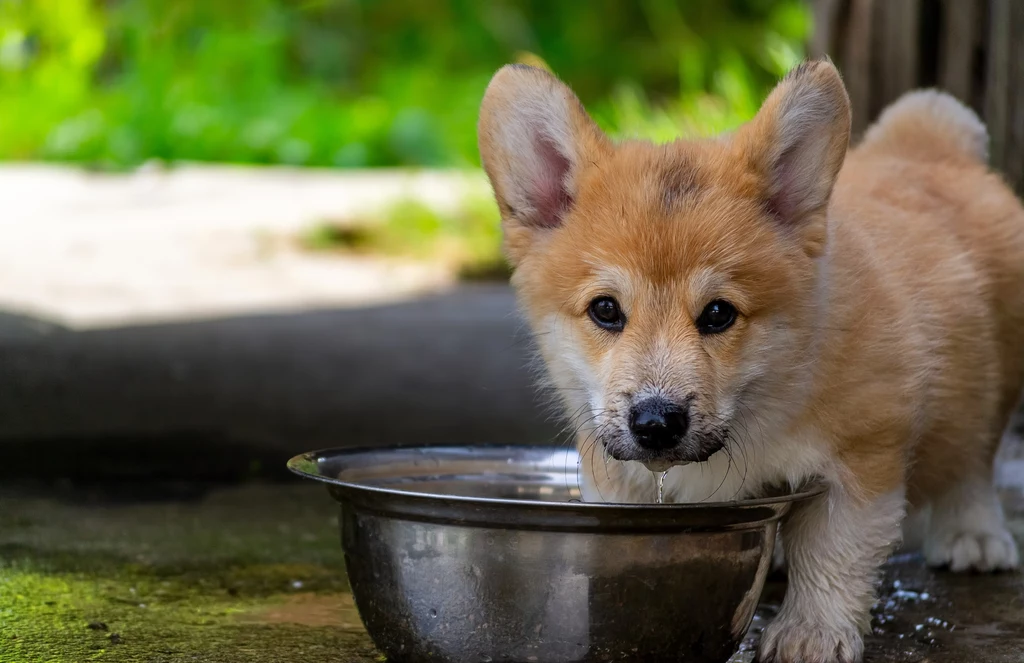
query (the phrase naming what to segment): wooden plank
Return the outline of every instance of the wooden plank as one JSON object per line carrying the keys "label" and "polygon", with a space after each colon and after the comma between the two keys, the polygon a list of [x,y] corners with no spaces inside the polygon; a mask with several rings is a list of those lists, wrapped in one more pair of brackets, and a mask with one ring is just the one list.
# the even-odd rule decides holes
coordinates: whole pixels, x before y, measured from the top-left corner
{"label": "wooden plank", "polygon": [[841,58],[843,74],[851,100],[853,133],[855,137],[859,136],[872,120],[872,82],[871,78],[872,62],[873,19],[875,0],[851,0],[849,16],[844,46]]}
{"label": "wooden plank", "polygon": [[836,56],[835,50],[837,42],[840,37],[836,32],[844,30],[841,20],[841,13],[843,6],[843,0],[814,0],[811,6],[813,24],[814,28],[808,46],[808,55],[813,58],[820,58],[827,55],[832,57]]}
{"label": "wooden plank", "polygon": [[943,19],[939,45],[938,82],[941,87],[966,103],[970,104],[973,98],[975,52],[977,44],[978,14],[983,10],[983,4],[978,0],[945,0],[942,4]]}
{"label": "wooden plank", "polygon": [[875,3],[875,26],[879,33],[879,56],[878,65],[872,72],[876,79],[873,88],[872,106],[875,114],[905,92],[916,87],[918,82],[919,58],[920,0],[888,0]]}
{"label": "wooden plank", "polygon": [[1017,0],[1011,3],[1010,30],[1010,40],[1011,48],[1008,104],[1009,138],[1003,156],[1002,167],[1010,183],[1018,193],[1024,193],[1024,2]]}
{"label": "wooden plank", "polygon": [[1001,170],[1004,166],[1007,144],[1009,137],[1008,117],[1009,105],[1009,84],[1011,72],[1011,28],[1010,23],[1013,0],[991,0],[989,8],[989,20],[987,44],[986,91],[984,114],[991,140],[990,149],[992,165]]}

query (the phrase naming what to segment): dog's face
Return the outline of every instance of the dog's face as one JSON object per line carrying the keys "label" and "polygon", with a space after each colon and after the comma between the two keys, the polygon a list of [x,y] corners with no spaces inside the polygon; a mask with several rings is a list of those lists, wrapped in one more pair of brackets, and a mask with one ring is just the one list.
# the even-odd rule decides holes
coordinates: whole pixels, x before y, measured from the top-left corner
{"label": "dog's face", "polygon": [[480,125],[481,154],[501,209],[507,254],[515,267],[513,282],[547,364],[549,374],[580,431],[580,444],[599,443],[615,459],[643,461],[653,468],[708,459],[762,419],[796,409],[821,312],[819,260],[826,242],[825,210],[849,139],[849,114],[845,91],[832,65],[818,63],[798,69],[773,92],[756,118],[730,138],[656,146],[645,143],[610,144],[566,86],[541,70],[507,66],[496,75],[484,99]]}

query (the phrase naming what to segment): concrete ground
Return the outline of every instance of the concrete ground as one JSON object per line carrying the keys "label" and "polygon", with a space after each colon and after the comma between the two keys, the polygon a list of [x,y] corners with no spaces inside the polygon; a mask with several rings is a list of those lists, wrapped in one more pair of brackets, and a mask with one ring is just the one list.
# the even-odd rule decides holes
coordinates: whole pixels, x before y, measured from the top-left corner
{"label": "concrete ground", "polygon": [[[334,514],[336,507],[320,485],[250,485],[214,491],[201,500],[117,503],[84,491],[41,495],[25,488],[0,492],[0,661],[26,663],[95,661],[165,663],[198,660],[207,663],[277,663],[281,661],[371,663],[381,660],[362,627],[345,579]],[[874,619],[874,634],[868,637],[866,663],[1019,663],[1024,651],[1024,578],[1019,574],[995,576],[958,576],[927,570],[917,558],[901,558],[889,565]],[[744,650],[733,658],[734,663],[750,663],[759,631],[777,609],[784,586],[774,582],[768,588]],[[1017,494],[1006,496],[1014,533],[1024,544],[1024,503]]]}
{"label": "concrete ground", "polygon": [[299,250],[294,240],[303,232],[327,221],[338,224],[370,220],[397,201],[414,200],[443,213],[458,209],[466,199],[488,195],[487,183],[478,173],[398,170],[352,171],[204,165],[144,168],[130,174],[106,174],[50,165],[0,164],[0,299],[0,309],[78,329],[381,303],[451,284],[451,277],[433,266],[382,260],[323,258]]}

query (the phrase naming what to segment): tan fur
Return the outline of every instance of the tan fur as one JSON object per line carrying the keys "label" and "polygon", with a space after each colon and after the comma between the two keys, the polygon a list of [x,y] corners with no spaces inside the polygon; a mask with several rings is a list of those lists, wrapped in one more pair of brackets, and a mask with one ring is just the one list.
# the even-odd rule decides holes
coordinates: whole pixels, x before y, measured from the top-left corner
{"label": "tan fur", "polygon": [[[691,429],[728,428],[727,448],[707,460],[699,476],[692,465],[673,470],[672,499],[718,499],[755,494],[765,484],[823,477],[832,485],[827,508],[809,508],[782,529],[793,577],[782,618],[766,632],[762,660],[823,662],[859,660],[877,566],[897,538],[904,494],[914,508],[932,509],[928,561],[960,568],[1001,568],[1016,565],[1018,557],[990,488],[995,449],[1024,383],[1024,212],[1015,196],[984,162],[987,138],[978,117],[946,95],[933,91],[912,93],[888,108],[860,145],[848,151],[849,107],[842,81],[829,62],[806,64],[779,84],[755,119],[727,138],[656,145],[636,141],[614,145],[602,135],[567,88],[545,72],[521,67],[499,70],[485,96],[480,121],[480,151],[501,209],[513,281],[555,386],[577,426],[585,476],[595,495],[622,501],[649,501],[651,477],[640,465],[606,458],[637,458],[624,422],[629,403],[641,392],[691,402]],[[709,300],[729,300],[741,313],[734,327],[719,335],[700,336],[693,323]],[[598,295],[616,296],[628,317],[618,335],[599,328],[587,317],[587,304]],[[558,172],[566,204],[531,207],[528,202],[549,192],[533,172]],[[540,134],[562,155],[525,162]],[[836,615],[832,624],[810,619],[817,613]]]}

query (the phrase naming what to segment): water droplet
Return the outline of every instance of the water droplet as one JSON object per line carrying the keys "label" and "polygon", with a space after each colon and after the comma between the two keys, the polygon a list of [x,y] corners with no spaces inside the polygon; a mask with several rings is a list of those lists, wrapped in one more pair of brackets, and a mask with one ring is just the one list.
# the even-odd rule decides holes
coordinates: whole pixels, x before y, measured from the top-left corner
{"label": "water droplet", "polygon": [[659,505],[664,503],[664,484],[667,473],[667,469],[666,471],[660,472],[657,477],[657,492],[656,501]]}

